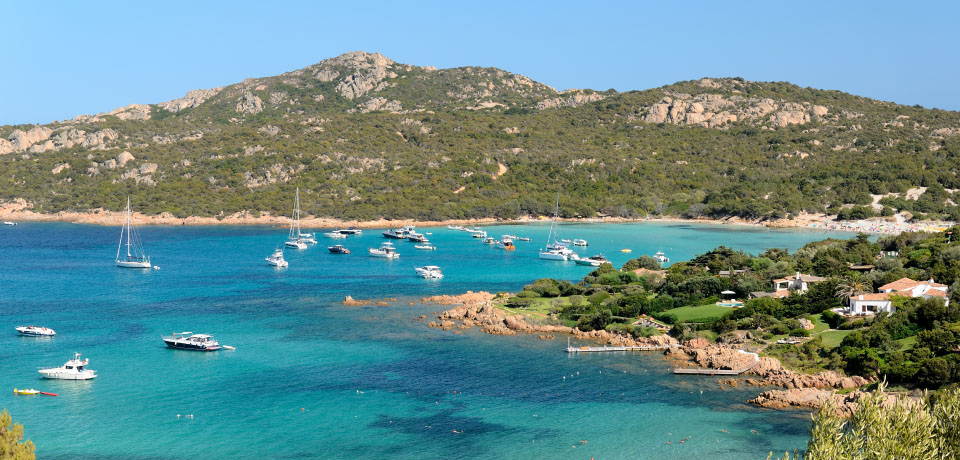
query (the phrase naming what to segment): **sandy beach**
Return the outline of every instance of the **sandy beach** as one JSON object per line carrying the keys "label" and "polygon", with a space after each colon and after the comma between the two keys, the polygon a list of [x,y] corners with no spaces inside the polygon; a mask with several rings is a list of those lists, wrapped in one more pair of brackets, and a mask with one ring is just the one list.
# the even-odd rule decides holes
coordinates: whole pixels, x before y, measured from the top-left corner
{"label": "sandy beach", "polygon": [[[718,218],[688,218],[663,216],[638,218],[605,217],[585,218],[560,218],[561,222],[576,223],[606,223],[663,222],[741,225],[774,228],[807,228],[830,231],[846,231],[873,234],[895,234],[907,231],[940,232],[952,226],[952,222],[929,221],[923,222],[907,222],[902,219],[885,220],[880,218],[854,221],[837,221],[831,215],[802,213],[792,219],[763,220],[759,219],[745,219],[733,216]],[[451,225],[471,226],[475,225],[510,224],[521,224],[550,221],[548,216],[525,216],[515,219],[483,218],[477,219],[456,219],[437,221],[425,221],[410,219],[345,220],[326,217],[306,216],[301,219],[301,226],[305,228],[345,228],[351,226],[362,228],[391,228],[409,225],[424,227],[435,227]],[[125,215],[120,211],[111,211],[100,208],[86,211],[63,211],[55,213],[34,212],[32,203],[19,199],[11,202],[0,202],[0,220],[18,222],[63,222],[110,226],[120,226]],[[274,216],[265,212],[255,215],[249,211],[223,216],[198,216],[178,217],[166,212],[155,215],[150,215],[134,212],[133,218],[137,225],[194,226],[239,225],[285,226],[290,224],[289,216]]]}

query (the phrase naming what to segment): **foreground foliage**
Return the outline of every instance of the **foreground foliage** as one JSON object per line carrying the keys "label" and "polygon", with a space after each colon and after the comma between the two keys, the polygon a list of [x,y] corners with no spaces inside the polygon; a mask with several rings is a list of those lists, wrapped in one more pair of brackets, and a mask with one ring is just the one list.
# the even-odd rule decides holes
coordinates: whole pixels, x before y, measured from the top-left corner
{"label": "foreground foliage", "polygon": [[[960,389],[955,387],[935,394],[925,394],[922,398],[914,400],[900,397],[891,403],[882,386],[870,396],[861,401],[853,416],[848,420],[839,417],[833,405],[827,404],[814,414],[810,440],[804,456],[794,455],[794,459],[819,460],[871,460],[878,459],[927,460],[960,459]],[[791,455],[787,454],[782,459],[789,460]]]}
{"label": "foreground foliage", "polygon": [[0,414],[0,460],[31,460],[35,459],[34,451],[35,447],[31,440],[23,441],[23,426],[14,422],[5,408]]}

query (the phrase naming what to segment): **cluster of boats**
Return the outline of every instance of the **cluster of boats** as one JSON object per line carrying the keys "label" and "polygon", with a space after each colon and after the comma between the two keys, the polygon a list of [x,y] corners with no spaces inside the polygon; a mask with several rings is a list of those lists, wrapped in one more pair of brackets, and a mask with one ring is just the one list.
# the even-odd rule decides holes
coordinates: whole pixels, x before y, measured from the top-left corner
{"label": "cluster of boats", "polygon": [[[87,368],[90,362],[89,358],[81,358],[81,353],[75,353],[73,358],[58,367],[40,368],[38,372],[42,378],[61,380],[91,380],[97,377],[97,371]],[[174,332],[171,336],[161,336],[162,341],[170,348],[197,351],[214,351],[222,349],[234,350],[236,348],[228,345],[222,345],[209,334],[194,334],[190,332],[184,332],[178,333]],[[25,336],[38,337],[51,337],[57,335],[54,330],[46,327],[30,325],[31,326],[19,326],[15,328],[18,333]],[[44,392],[33,389],[15,389],[14,393],[20,395],[42,395],[57,396],[57,394]]]}
{"label": "cluster of boats", "polygon": [[[284,247],[301,250],[307,248],[309,244],[317,244],[316,234],[303,231],[301,227],[301,213],[299,195],[299,188],[296,188],[295,205],[287,240],[283,244]],[[323,233],[323,236],[332,239],[345,239],[352,235],[362,235],[362,229],[352,226],[347,228]],[[284,255],[283,248],[277,248],[272,254],[265,259],[269,265],[279,268],[285,268],[289,266],[289,262],[285,260]],[[329,252],[335,254],[350,254],[350,250],[339,244],[327,247]]]}

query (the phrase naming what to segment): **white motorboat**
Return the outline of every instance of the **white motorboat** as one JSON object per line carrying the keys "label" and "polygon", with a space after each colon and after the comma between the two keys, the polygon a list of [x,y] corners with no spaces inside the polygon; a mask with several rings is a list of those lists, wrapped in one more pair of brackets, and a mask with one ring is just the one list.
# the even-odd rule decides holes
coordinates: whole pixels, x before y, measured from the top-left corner
{"label": "white motorboat", "polygon": [[222,348],[219,343],[211,335],[203,334],[194,334],[187,332],[178,333],[174,332],[171,336],[161,336],[161,338],[169,348],[197,351],[215,351]]}
{"label": "white motorboat", "polygon": [[498,241],[491,237],[487,237],[482,240],[482,244],[493,245],[495,245],[497,242]]}
{"label": "white motorboat", "polygon": [[598,254],[590,257],[582,258],[578,257],[575,261],[577,264],[589,266],[598,267],[604,263],[610,263],[602,254]]}
{"label": "white motorboat", "polygon": [[418,244],[414,246],[416,249],[425,250],[436,250],[437,248],[430,243],[429,242],[422,244]]}
{"label": "white motorboat", "polygon": [[[115,262],[118,267],[127,268],[140,268],[147,269],[151,268],[151,262],[149,257],[145,254],[138,234],[132,223],[132,215],[130,203],[130,198],[128,197],[125,213],[125,220],[122,229]],[[125,257],[121,257],[121,252],[126,239],[126,253]]]}
{"label": "white motorboat", "polygon": [[276,249],[273,254],[265,259],[268,264],[280,268],[284,268],[288,266],[288,262],[283,258],[283,249]]}
{"label": "white motorboat", "polygon": [[45,327],[31,325],[27,326],[19,326],[15,328],[17,332],[22,335],[31,336],[55,336],[56,332],[52,329]]}
{"label": "white motorboat", "polygon": [[667,263],[668,263],[670,259],[661,251],[658,251],[654,256],[653,258],[658,262],[662,264]]}
{"label": "white motorboat", "polygon": [[486,232],[481,230],[482,231],[472,232],[471,231],[473,239],[474,238],[483,239],[489,238],[488,237]]}
{"label": "white motorboat", "polygon": [[361,235],[363,230],[357,227],[352,226],[345,229],[340,229],[335,232],[340,233],[346,235]]}
{"label": "white motorboat", "polygon": [[[305,234],[301,232],[300,221],[300,213],[299,188],[296,189],[295,201],[294,218],[291,222],[290,230],[288,235],[288,239],[285,243],[285,246],[298,249],[305,249],[307,246],[307,241],[301,236],[309,235],[312,240],[312,234]],[[316,242],[314,238],[313,242]]]}
{"label": "white motorboat", "polygon": [[315,238],[312,233],[305,233],[297,235],[302,242],[312,244],[317,244],[317,240]]}
{"label": "white motorboat", "polygon": [[429,242],[428,238],[424,235],[419,233],[414,232],[410,234],[409,233],[408,241],[418,243],[429,243]]}
{"label": "white motorboat", "polygon": [[333,239],[344,239],[348,237],[348,234],[344,233],[341,232],[343,231],[335,231],[333,232],[327,232],[323,234],[325,237]]}
{"label": "white motorboat", "polygon": [[370,256],[374,257],[383,258],[393,259],[399,257],[399,255],[396,250],[392,243],[384,242],[378,249],[370,248],[369,251]]}
{"label": "white motorboat", "polygon": [[10,226],[15,226],[18,224],[15,222],[9,221],[5,221],[4,220],[3,225]]}
{"label": "white motorboat", "polygon": [[496,242],[496,247],[500,249],[503,249],[508,251],[515,250],[515,247],[516,248],[511,239],[504,239]]}
{"label": "white motorboat", "polygon": [[574,239],[573,241],[573,245],[575,246],[579,246],[584,247],[588,246],[588,242],[586,240],[582,239]]}
{"label": "white motorboat", "polygon": [[416,267],[415,270],[418,275],[426,279],[442,279],[443,275],[441,269],[437,266],[425,266],[423,267]]}
{"label": "white motorboat", "polygon": [[516,237],[515,240],[520,241],[528,242],[532,240],[528,237]]}
{"label": "white motorboat", "polygon": [[88,380],[96,377],[96,371],[84,368],[89,362],[89,358],[81,361],[79,353],[75,353],[75,357],[59,367],[41,369],[38,371],[42,377],[51,379],[72,380]]}
{"label": "white motorboat", "polygon": [[464,227],[463,226],[453,225],[448,225],[447,228],[449,229],[463,231],[464,229]]}

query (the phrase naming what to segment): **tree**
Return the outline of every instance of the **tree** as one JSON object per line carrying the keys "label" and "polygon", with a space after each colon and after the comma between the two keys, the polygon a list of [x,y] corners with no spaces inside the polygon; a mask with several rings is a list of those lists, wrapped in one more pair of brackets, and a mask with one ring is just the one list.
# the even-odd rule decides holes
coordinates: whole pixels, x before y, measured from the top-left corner
{"label": "tree", "polygon": [[23,426],[14,422],[5,408],[0,414],[0,459],[7,460],[35,460],[34,452],[35,447],[32,441],[23,441]]}
{"label": "tree", "polygon": [[837,285],[835,295],[845,301],[847,301],[852,297],[873,292],[872,283],[858,273],[854,273],[842,279]]}
{"label": "tree", "polygon": [[[960,389],[955,388],[934,396],[926,393],[921,400],[913,401],[900,396],[892,403],[883,383],[873,395],[861,399],[851,418],[847,421],[838,415],[835,405],[830,401],[814,414],[810,440],[804,458],[808,460],[840,460],[897,459],[935,460],[960,458]],[[788,453],[781,459],[786,460],[790,458]],[[802,458],[795,454],[794,459]]]}

